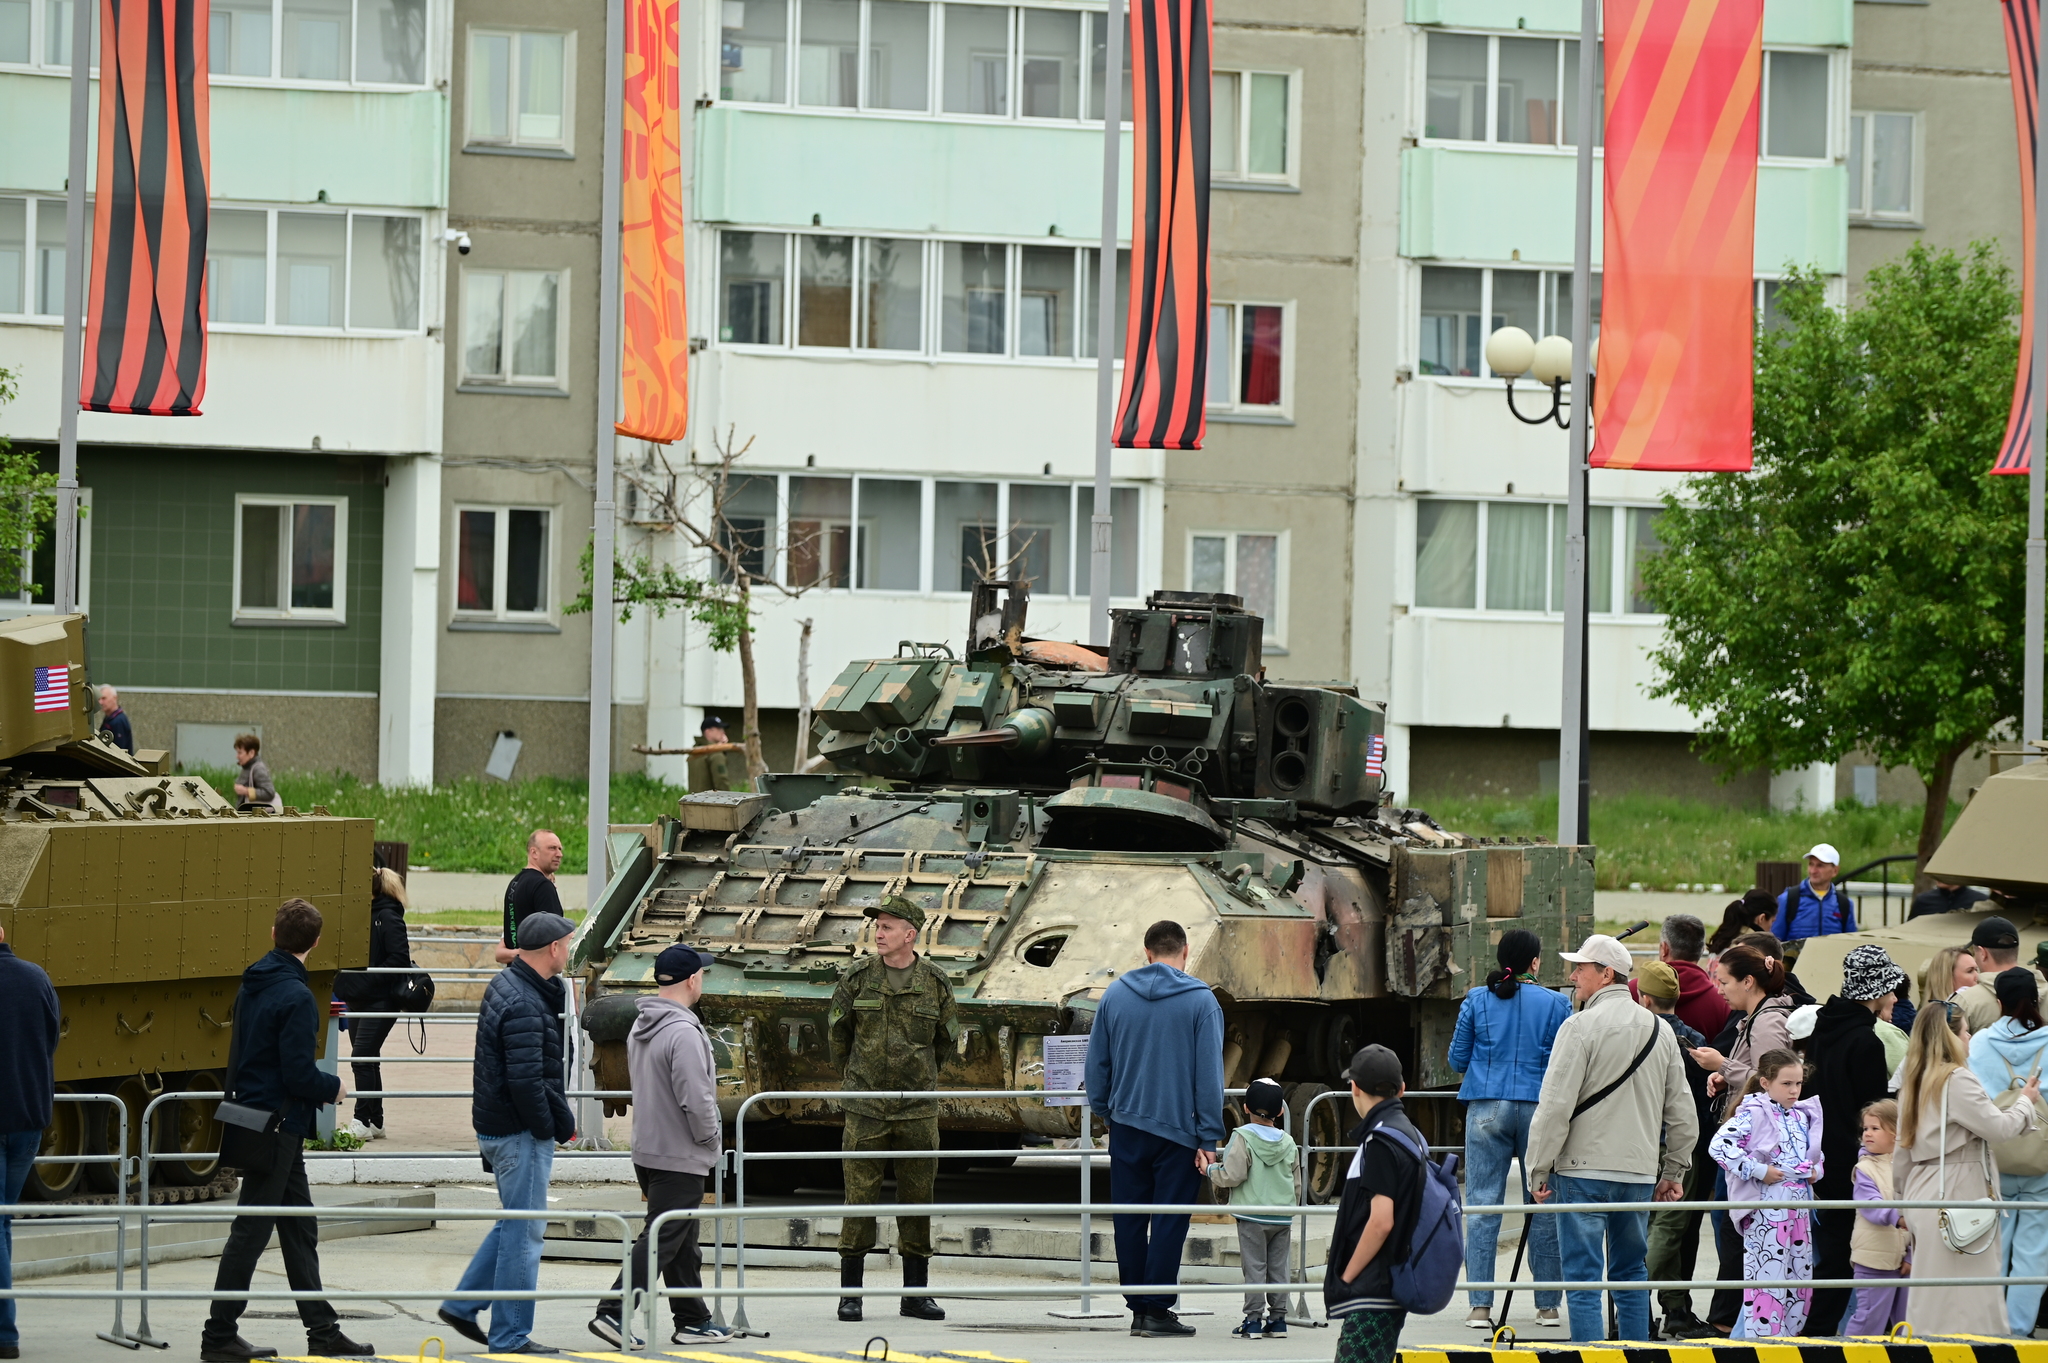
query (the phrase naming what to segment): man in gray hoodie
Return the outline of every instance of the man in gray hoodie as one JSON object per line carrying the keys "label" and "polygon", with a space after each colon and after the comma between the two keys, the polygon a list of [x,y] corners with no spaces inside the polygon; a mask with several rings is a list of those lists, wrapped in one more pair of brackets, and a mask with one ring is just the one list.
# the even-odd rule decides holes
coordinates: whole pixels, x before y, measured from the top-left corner
{"label": "man in gray hoodie", "polygon": [[[722,1154],[722,1124],[716,1102],[714,1061],[708,1035],[693,1009],[704,991],[704,971],[716,962],[711,955],[680,943],[666,948],[655,962],[656,995],[639,999],[638,1015],[626,1042],[633,1100],[633,1158],[636,1175],[647,1200],[647,1226],[667,1211],[701,1205],[708,1175]],[[658,1259],[666,1286],[702,1292],[698,1219],[670,1220],[660,1231]],[[675,1329],[671,1342],[680,1345],[731,1339],[732,1330],[713,1323],[700,1295],[670,1297]],[[589,1330],[613,1347],[621,1347],[629,1331],[622,1319],[621,1299],[616,1294],[599,1303]],[[644,1228],[631,1253],[632,1291],[647,1291],[648,1236]]]}

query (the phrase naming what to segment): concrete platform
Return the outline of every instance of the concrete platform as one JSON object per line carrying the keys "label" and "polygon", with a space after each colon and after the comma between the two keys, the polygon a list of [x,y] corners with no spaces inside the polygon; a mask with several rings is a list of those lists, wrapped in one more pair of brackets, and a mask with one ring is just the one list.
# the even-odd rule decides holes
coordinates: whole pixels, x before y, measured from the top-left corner
{"label": "concrete platform", "polygon": [[[13,1224],[13,1276],[18,1280],[47,1277],[93,1269],[113,1269],[117,1250],[117,1228],[109,1223],[76,1224],[68,1219],[16,1220]],[[150,1263],[218,1256],[224,1246],[235,1203],[229,1201],[211,1204],[222,1211],[219,1219],[155,1222],[150,1226]],[[431,1211],[437,1204],[433,1188],[369,1192],[351,1188],[316,1188],[311,1192],[316,1206],[381,1207],[416,1207]],[[436,1223],[430,1215],[419,1219],[347,1218],[323,1219],[319,1229],[323,1240],[431,1229]],[[126,1262],[131,1267],[140,1263],[140,1236],[131,1222],[126,1238]]]}

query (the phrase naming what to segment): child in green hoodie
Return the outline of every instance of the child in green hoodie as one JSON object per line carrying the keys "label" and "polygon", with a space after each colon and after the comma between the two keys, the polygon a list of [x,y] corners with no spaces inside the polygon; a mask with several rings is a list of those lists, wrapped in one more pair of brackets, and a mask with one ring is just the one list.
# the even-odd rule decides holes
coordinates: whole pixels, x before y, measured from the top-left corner
{"label": "child in green hoodie", "polygon": [[[1221,1158],[1211,1163],[1207,1172],[1218,1186],[1231,1188],[1230,1203],[1245,1206],[1298,1206],[1296,1143],[1278,1124],[1285,1105],[1281,1086],[1272,1079],[1257,1079],[1249,1085],[1242,1104],[1250,1120],[1235,1130]],[[1288,1263],[1292,1222],[1287,1216],[1237,1215],[1241,1267],[1247,1285],[1292,1281]],[[1244,1322],[1231,1332],[1241,1338],[1286,1337],[1286,1292],[1247,1291]]]}

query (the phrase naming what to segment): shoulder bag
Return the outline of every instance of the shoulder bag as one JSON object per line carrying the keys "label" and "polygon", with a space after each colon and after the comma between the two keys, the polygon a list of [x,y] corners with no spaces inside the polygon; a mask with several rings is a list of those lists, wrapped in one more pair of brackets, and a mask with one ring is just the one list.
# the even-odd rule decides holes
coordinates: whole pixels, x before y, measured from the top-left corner
{"label": "shoulder bag", "polygon": [[[2037,1099],[2034,1105],[2036,1120],[2034,1128],[2017,1136],[1993,1143],[1992,1150],[1999,1173],[2023,1177],[2035,1177],[2048,1173],[2048,1105]],[[2020,1101],[2020,1082],[2010,1064],[2000,1057],[2008,1072],[2008,1088],[1993,1097],[1994,1105],[2008,1111]],[[2029,1079],[2039,1077],[2041,1066],[2038,1059]]]}
{"label": "shoulder bag", "polygon": [[242,997],[238,992],[231,1015],[233,1022],[229,1063],[222,1090],[228,1096],[216,1106],[215,1117],[221,1126],[220,1163],[250,1177],[270,1174],[298,1137],[281,1129],[282,1111],[272,1111],[237,1102],[233,1100],[243,1050]]}
{"label": "shoulder bag", "polygon": [[1618,1078],[1592,1095],[1580,1101],[1573,1110],[1570,1120],[1575,1121],[1585,1112],[1611,1096],[1646,1062],[1654,1050],[1662,1023],[1653,1017],[1649,1040]]}
{"label": "shoulder bag", "polygon": [[[1997,1183],[1991,1172],[1989,1146],[1980,1139],[1980,1153],[1986,1185],[1992,1194],[1990,1198],[1942,1208],[1938,1213],[1939,1230],[1945,1247],[1952,1252],[1973,1255],[1984,1253],[2000,1243],[1996,1231],[2000,1217],[1997,1196]],[[1938,1197],[1946,1200],[1946,1136],[1948,1121],[1949,1083],[1945,1083],[1943,1090],[1938,1183]]]}

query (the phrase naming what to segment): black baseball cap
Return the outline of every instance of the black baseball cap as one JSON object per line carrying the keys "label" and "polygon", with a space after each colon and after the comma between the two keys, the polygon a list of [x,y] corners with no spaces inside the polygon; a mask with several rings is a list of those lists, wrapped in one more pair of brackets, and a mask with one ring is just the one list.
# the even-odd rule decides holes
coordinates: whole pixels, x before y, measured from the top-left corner
{"label": "black baseball cap", "polygon": [[678,943],[665,948],[657,958],[654,969],[656,984],[664,987],[684,980],[715,963],[715,957],[694,947]]}
{"label": "black baseball cap", "polygon": [[703,717],[699,732],[713,728],[724,729],[728,727],[722,717],[714,714],[707,714]]}
{"label": "black baseball cap", "polygon": [[1283,1087],[1276,1081],[1268,1078],[1254,1079],[1247,1087],[1243,1102],[1247,1111],[1266,1117],[1277,1117],[1285,1105]]}
{"label": "black baseball cap", "polygon": [[1347,1070],[1350,1081],[1369,1093],[1375,1090],[1401,1086],[1405,1081],[1402,1066],[1398,1056],[1385,1046],[1375,1043],[1366,1046],[1355,1053]]}
{"label": "black baseball cap", "polygon": [[517,947],[522,950],[538,950],[572,934],[576,926],[565,916],[544,912],[537,912],[529,915],[519,923]]}
{"label": "black baseball cap", "polygon": [[1973,947],[2004,950],[2016,949],[2020,943],[2016,926],[2008,919],[1994,915],[1979,922],[1972,932],[1969,943]]}

